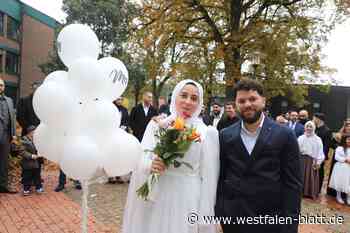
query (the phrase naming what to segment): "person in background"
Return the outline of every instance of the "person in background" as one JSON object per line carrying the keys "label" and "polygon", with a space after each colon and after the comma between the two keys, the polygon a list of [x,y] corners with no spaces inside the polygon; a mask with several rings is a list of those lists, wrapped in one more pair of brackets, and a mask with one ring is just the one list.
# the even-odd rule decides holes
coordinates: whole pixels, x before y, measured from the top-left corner
{"label": "person in background", "polygon": [[15,123],[16,125],[15,112],[13,102],[11,98],[5,96],[5,84],[4,80],[0,78],[0,193],[16,193],[16,191],[10,190],[8,188],[8,162],[10,150],[10,142],[14,139],[15,133]]}
{"label": "person in background", "polygon": [[[316,135],[317,135],[321,138],[323,145],[323,149],[325,157],[325,160],[328,160],[328,156],[329,150],[331,146],[332,137],[332,133],[331,131],[325,123],[325,115],[322,113],[315,113],[313,117],[313,122],[315,123],[316,127]],[[319,170],[320,174],[319,173],[320,182],[319,180],[320,186],[320,192],[321,190],[324,178],[324,163],[323,161]]]}
{"label": "person in background", "polygon": [[158,115],[158,112],[152,105],[153,96],[151,92],[148,91],[143,94],[143,101],[132,109],[130,115],[129,121],[129,125],[132,130],[134,136],[141,142],[145,131],[148,124],[150,120],[154,117]]}
{"label": "person in background", "polygon": [[224,116],[220,119],[217,125],[217,130],[221,130],[239,121],[239,119],[236,115],[234,104],[234,102],[230,101],[225,104],[225,112]]}
{"label": "person in background", "polygon": [[319,171],[320,166],[324,160],[325,156],[324,155],[322,141],[315,133],[316,126],[312,121],[308,121],[305,125],[305,131],[303,135],[298,138],[298,142],[303,162],[300,164],[303,164],[302,170],[304,179],[303,193],[305,197],[310,197],[315,200],[318,196],[320,188],[319,187]]}
{"label": "person in background", "polygon": [[160,96],[158,100],[159,108],[159,114],[165,114],[163,115],[168,116],[170,115],[170,111],[169,106],[167,103],[166,98],[164,96]]}
{"label": "person in background", "polygon": [[33,136],[36,126],[29,126],[26,130],[26,135],[21,138],[18,144],[14,144],[13,153],[22,157],[21,163],[22,171],[22,175],[23,195],[25,196],[30,195],[31,190],[31,186],[34,185],[36,190],[36,193],[40,194],[44,192],[42,184],[41,173],[41,166],[43,163],[42,155],[38,154],[37,150],[33,142]]}
{"label": "person in background", "polygon": [[340,146],[336,148],[335,155],[335,160],[337,161],[334,166],[334,168],[331,174],[330,182],[329,183],[329,187],[333,188],[336,192],[336,199],[339,204],[345,204],[343,199],[341,193],[345,193],[347,198],[347,204],[350,205],[350,149],[349,151],[350,145],[350,134],[343,134],[341,141]]}
{"label": "person in background", "polygon": [[118,109],[121,115],[121,119],[120,128],[126,131],[128,131],[128,126],[129,116],[127,108],[126,108],[122,105],[123,101],[123,97],[118,97],[113,103]]}
{"label": "person in background", "polygon": [[287,126],[288,122],[289,121],[285,118],[284,117],[283,115],[280,115],[276,117],[276,122],[281,125]]}
{"label": "person in background", "polygon": [[307,110],[303,109],[301,110],[300,110],[298,115],[299,123],[303,125],[303,127],[308,120],[309,122],[309,115]]}
{"label": "person in background", "polygon": [[26,131],[29,126],[37,126],[40,124],[40,120],[37,116],[34,111],[33,104],[33,97],[34,93],[39,86],[41,85],[41,81],[36,81],[32,83],[32,91],[30,95],[25,97],[21,98],[18,104],[17,115],[17,120],[22,128],[22,136],[26,135],[27,133]]}
{"label": "person in background", "polygon": [[208,119],[209,125],[211,125],[216,128],[217,128],[217,125],[222,116],[223,115],[221,110],[221,106],[218,102],[214,102],[212,105],[212,110],[209,116],[209,121]]}
{"label": "person in background", "polygon": [[[331,148],[335,150],[338,146],[341,146],[341,142],[342,136],[346,134],[350,134],[350,118],[349,118],[345,120],[341,129],[336,133],[334,135],[332,138]],[[331,176],[329,176],[328,182],[327,195],[329,195],[335,197],[336,197],[337,193],[336,192],[333,188],[329,187],[330,180]],[[333,169],[335,164],[337,160],[335,158],[335,153],[333,157],[332,155],[332,160],[329,174],[332,174]],[[341,193],[343,194],[341,195],[345,197],[345,193]]]}
{"label": "person in background", "polygon": [[304,126],[300,123],[298,121],[298,113],[295,111],[291,111],[289,115],[290,120],[288,124],[288,127],[293,130],[297,138],[302,135],[304,134]]}
{"label": "person in background", "polygon": [[207,106],[205,105],[203,105],[201,109],[201,111],[199,117],[203,122],[205,125],[209,126],[211,123],[210,117],[207,113]]}

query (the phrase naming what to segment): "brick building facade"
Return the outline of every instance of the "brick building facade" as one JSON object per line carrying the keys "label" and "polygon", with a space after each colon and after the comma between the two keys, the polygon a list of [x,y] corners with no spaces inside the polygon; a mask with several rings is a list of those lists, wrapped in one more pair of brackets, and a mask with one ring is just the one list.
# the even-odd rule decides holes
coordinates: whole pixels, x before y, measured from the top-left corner
{"label": "brick building facade", "polygon": [[48,58],[49,53],[53,47],[55,33],[55,29],[58,24],[54,19],[18,0],[0,0],[0,77],[5,80],[6,86],[6,94],[16,100],[23,96],[29,95],[31,91],[31,84],[37,80],[42,80],[46,77],[40,70],[38,65],[46,62]]}

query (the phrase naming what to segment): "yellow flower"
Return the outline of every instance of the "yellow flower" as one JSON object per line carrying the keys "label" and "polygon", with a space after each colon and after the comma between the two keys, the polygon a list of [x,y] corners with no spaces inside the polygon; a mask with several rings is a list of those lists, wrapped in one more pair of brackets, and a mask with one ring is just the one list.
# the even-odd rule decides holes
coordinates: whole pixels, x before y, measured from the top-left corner
{"label": "yellow flower", "polygon": [[175,119],[174,126],[173,125],[174,129],[175,129],[179,131],[180,131],[184,130],[185,126],[185,123],[183,119],[178,117],[178,118]]}

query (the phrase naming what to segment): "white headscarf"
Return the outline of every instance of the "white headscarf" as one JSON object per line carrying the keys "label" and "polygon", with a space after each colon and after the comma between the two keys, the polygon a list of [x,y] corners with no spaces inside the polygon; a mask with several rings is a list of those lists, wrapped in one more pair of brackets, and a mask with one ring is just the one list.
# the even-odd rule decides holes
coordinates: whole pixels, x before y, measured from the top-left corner
{"label": "white headscarf", "polygon": [[195,125],[201,122],[202,122],[199,118],[203,103],[203,90],[202,86],[198,83],[190,79],[185,79],[187,80],[180,81],[175,87],[172,93],[170,107],[170,116],[162,120],[160,124],[164,126],[174,120],[179,114],[176,110],[176,98],[180,93],[183,88],[188,84],[191,83],[195,85],[197,87],[198,91],[198,100],[199,102],[197,108],[194,112],[191,117],[185,120],[187,124]]}
{"label": "white headscarf", "polygon": [[315,133],[316,126],[315,125],[312,121],[309,121],[305,123],[305,129],[306,129],[307,126],[312,126],[313,129],[311,135],[307,135],[305,130],[304,135],[300,136],[298,139],[299,146],[300,150],[301,153],[309,156],[313,158],[317,161],[317,164],[321,164],[325,158],[323,150],[323,146],[322,141]]}

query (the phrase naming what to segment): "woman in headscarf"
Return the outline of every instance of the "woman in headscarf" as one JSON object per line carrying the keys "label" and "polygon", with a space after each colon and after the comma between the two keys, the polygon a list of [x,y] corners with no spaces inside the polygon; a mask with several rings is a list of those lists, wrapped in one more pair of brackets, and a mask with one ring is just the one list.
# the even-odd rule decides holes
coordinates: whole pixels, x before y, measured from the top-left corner
{"label": "woman in headscarf", "polygon": [[322,162],[324,161],[325,157],[323,150],[323,146],[322,141],[315,133],[316,126],[312,121],[308,121],[305,125],[305,130],[303,135],[298,138],[299,145],[301,154],[302,154],[303,166],[302,170],[304,174],[304,182],[303,193],[305,197],[310,197],[315,200],[318,196],[320,188],[319,185],[319,173],[318,169],[319,169]]}
{"label": "woman in headscarf", "polygon": [[[188,222],[188,217],[194,215],[203,216],[214,216],[214,210],[217,182],[219,171],[219,149],[218,134],[216,129],[212,127],[208,127],[198,118],[203,104],[203,90],[200,84],[192,80],[184,80],[177,84],[172,95],[170,109],[171,115],[163,120],[151,121],[147,127],[145,134],[141,143],[145,151],[153,150],[157,142],[156,132],[160,127],[167,128],[176,117],[181,117],[185,119],[185,124],[194,127],[200,135],[200,143],[193,143],[190,148],[186,153],[182,161],[191,164],[193,169],[183,166],[176,168],[171,166],[164,171],[164,165],[158,157],[150,152],[145,152],[143,158],[140,162],[137,169],[133,173],[129,188],[126,206],[123,220],[122,233],[212,233],[216,232],[216,226],[212,225],[198,224],[199,221],[192,224]],[[156,172],[161,174],[160,178],[151,191],[151,201],[145,201],[137,196],[136,191],[146,180],[150,172]]]}
{"label": "woman in headscarf", "polygon": [[341,141],[340,146],[336,148],[334,157],[337,162],[335,163],[333,171],[332,170],[329,186],[335,190],[336,190],[336,199],[338,203],[343,204],[345,203],[342,197],[341,193],[345,193],[347,197],[347,204],[350,205],[350,149],[349,151],[350,143],[350,134],[343,134]]}

